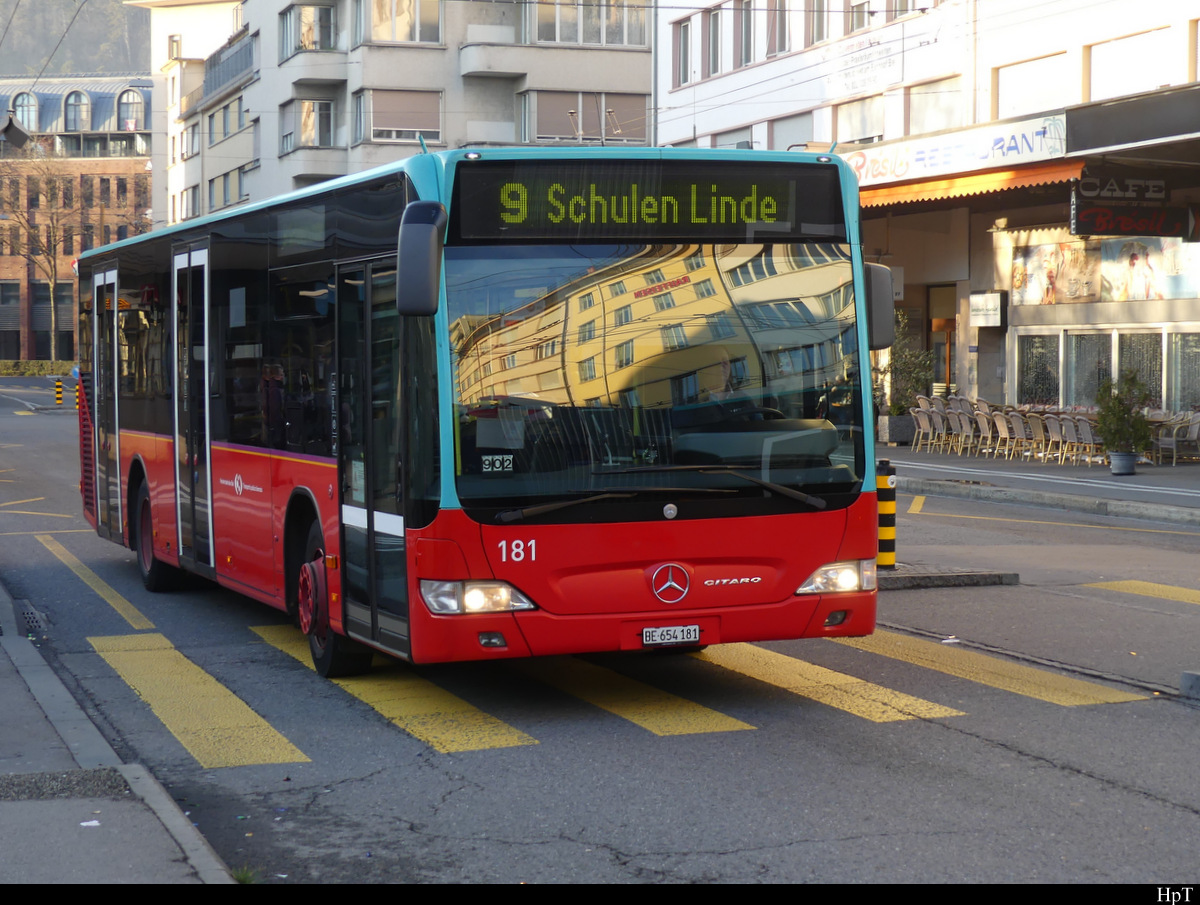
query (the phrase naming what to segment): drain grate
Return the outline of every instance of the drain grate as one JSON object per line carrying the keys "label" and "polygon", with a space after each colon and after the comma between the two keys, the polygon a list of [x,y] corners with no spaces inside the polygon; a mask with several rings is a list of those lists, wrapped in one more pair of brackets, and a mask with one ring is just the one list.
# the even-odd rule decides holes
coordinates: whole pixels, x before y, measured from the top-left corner
{"label": "drain grate", "polygon": [[44,617],[26,601],[19,601],[17,608],[18,627],[21,634],[28,636],[45,634],[47,627]]}

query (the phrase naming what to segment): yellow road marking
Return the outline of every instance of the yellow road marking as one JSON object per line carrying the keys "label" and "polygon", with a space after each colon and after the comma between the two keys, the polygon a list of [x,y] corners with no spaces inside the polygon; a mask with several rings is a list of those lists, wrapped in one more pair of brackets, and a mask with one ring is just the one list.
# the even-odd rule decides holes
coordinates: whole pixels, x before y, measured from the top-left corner
{"label": "yellow road marking", "polygon": [[42,512],[2,509],[0,514],[18,514],[34,516],[41,516],[55,518],[65,518],[69,519],[74,517],[73,515]]}
{"label": "yellow road marking", "polygon": [[919,495],[914,497],[912,502],[908,510],[908,514],[918,514],[922,512],[923,507],[925,500],[925,496]]}
{"label": "yellow road marking", "polygon": [[135,607],[89,569],[52,537],[46,534],[36,534],[36,539],[40,542],[103,599],[136,630],[145,630],[154,628],[154,624],[139,612]]}
{"label": "yellow road marking", "polygon": [[1164,529],[1137,528],[1118,525],[1113,526],[1103,525],[1094,525],[1046,520],[1008,518],[935,512],[927,513],[922,511],[918,514],[941,518],[990,521],[1035,525],[1044,525],[1056,527],[1067,527],[1105,531],[1175,535],[1190,537],[1200,536],[1199,532],[1194,532]]}
{"label": "yellow road marking", "polygon": [[22,416],[31,415],[34,413],[27,410],[19,410],[21,411],[16,411],[11,414],[13,414]]}
{"label": "yellow road marking", "polygon": [[[408,667],[397,665],[374,670],[370,675],[330,680],[374,709],[395,725],[442,753],[481,750],[539,744],[537,740],[482,711],[425,679],[416,676]],[[261,626],[252,628],[263,640],[312,668],[308,641],[304,635],[291,626]]]}
{"label": "yellow road marking", "polygon": [[164,636],[155,633],[129,636],[92,637],[88,639],[94,648],[151,709],[167,728],[204,768],[211,768],[301,762],[309,762],[308,758],[235,695],[176,650]]}
{"label": "yellow road marking", "polygon": [[23,537],[43,535],[47,536],[61,534],[72,534],[76,533],[95,534],[95,530],[88,528],[80,529],[54,529],[39,531],[24,531],[0,532],[0,537]]}
{"label": "yellow road marking", "polygon": [[0,503],[0,508],[10,506],[23,504],[31,502],[36,502],[45,501],[44,496],[39,498],[30,498],[22,500],[11,501],[6,503]]}
{"label": "yellow road marking", "polygon": [[841,644],[1028,697],[1064,706],[1073,706],[1146,700],[1144,696],[1116,690],[1097,684],[1063,676],[1044,670],[1010,662],[961,647],[922,640],[890,632],[877,632],[872,636],[861,638],[832,639]]}
{"label": "yellow road marking", "polygon": [[659,736],[668,736],[746,730],[751,730],[755,727],[688,700],[658,689],[610,670],[573,657],[550,658],[511,662],[512,668],[637,725]]}
{"label": "yellow road marking", "polygon": [[901,693],[865,681],[749,644],[730,644],[712,648],[696,657],[810,699],[874,722],[888,722],[915,719],[936,719],[964,715],[960,711]]}
{"label": "yellow road marking", "polygon": [[1200,591],[1179,587],[1134,580],[1087,584],[1086,587],[1098,588],[1151,597],[1195,604],[1200,604]]}

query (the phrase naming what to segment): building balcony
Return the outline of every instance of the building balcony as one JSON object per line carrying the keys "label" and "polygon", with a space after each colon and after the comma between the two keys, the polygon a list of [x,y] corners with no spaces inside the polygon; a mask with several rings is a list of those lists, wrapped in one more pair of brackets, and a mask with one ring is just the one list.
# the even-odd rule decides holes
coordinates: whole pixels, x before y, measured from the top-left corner
{"label": "building balcony", "polygon": [[586,86],[592,90],[646,93],[651,79],[651,55],[648,48],[620,46],[596,46],[533,44],[510,44],[481,42],[461,45],[459,52],[459,68],[461,77],[500,78],[524,78],[528,88],[579,88]]}

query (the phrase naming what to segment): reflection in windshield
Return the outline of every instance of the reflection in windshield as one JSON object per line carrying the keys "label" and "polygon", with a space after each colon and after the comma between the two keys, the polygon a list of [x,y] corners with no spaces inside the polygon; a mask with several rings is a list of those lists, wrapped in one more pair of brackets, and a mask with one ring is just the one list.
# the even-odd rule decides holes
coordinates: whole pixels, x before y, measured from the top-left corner
{"label": "reflection in windshield", "polygon": [[[863,462],[859,364],[849,247],[829,243],[765,245],[460,246],[446,248],[446,278],[457,411],[456,464],[460,496],[465,504],[491,505],[595,493],[615,484],[610,475],[637,466],[705,465],[737,467],[761,480],[822,491],[857,491]],[[715,469],[685,471],[694,488],[735,487],[753,496],[753,486]],[[648,490],[679,486],[679,474],[647,467],[637,474]]]}

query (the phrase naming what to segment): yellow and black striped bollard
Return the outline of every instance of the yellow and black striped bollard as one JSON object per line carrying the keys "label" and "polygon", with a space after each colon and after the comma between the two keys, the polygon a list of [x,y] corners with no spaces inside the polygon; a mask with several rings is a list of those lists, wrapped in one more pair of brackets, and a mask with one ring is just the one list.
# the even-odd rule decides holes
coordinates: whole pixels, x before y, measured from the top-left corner
{"label": "yellow and black striped bollard", "polygon": [[55,400],[56,406],[61,406],[62,404],[63,391],[62,380],[60,379],[56,379],[55,384]]}
{"label": "yellow and black striped bollard", "polygon": [[877,559],[877,567],[881,569],[896,569],[896,469],[890,464],[890,460],[878,460],[876,470],[876,476],[879,534],[879,543]]}

